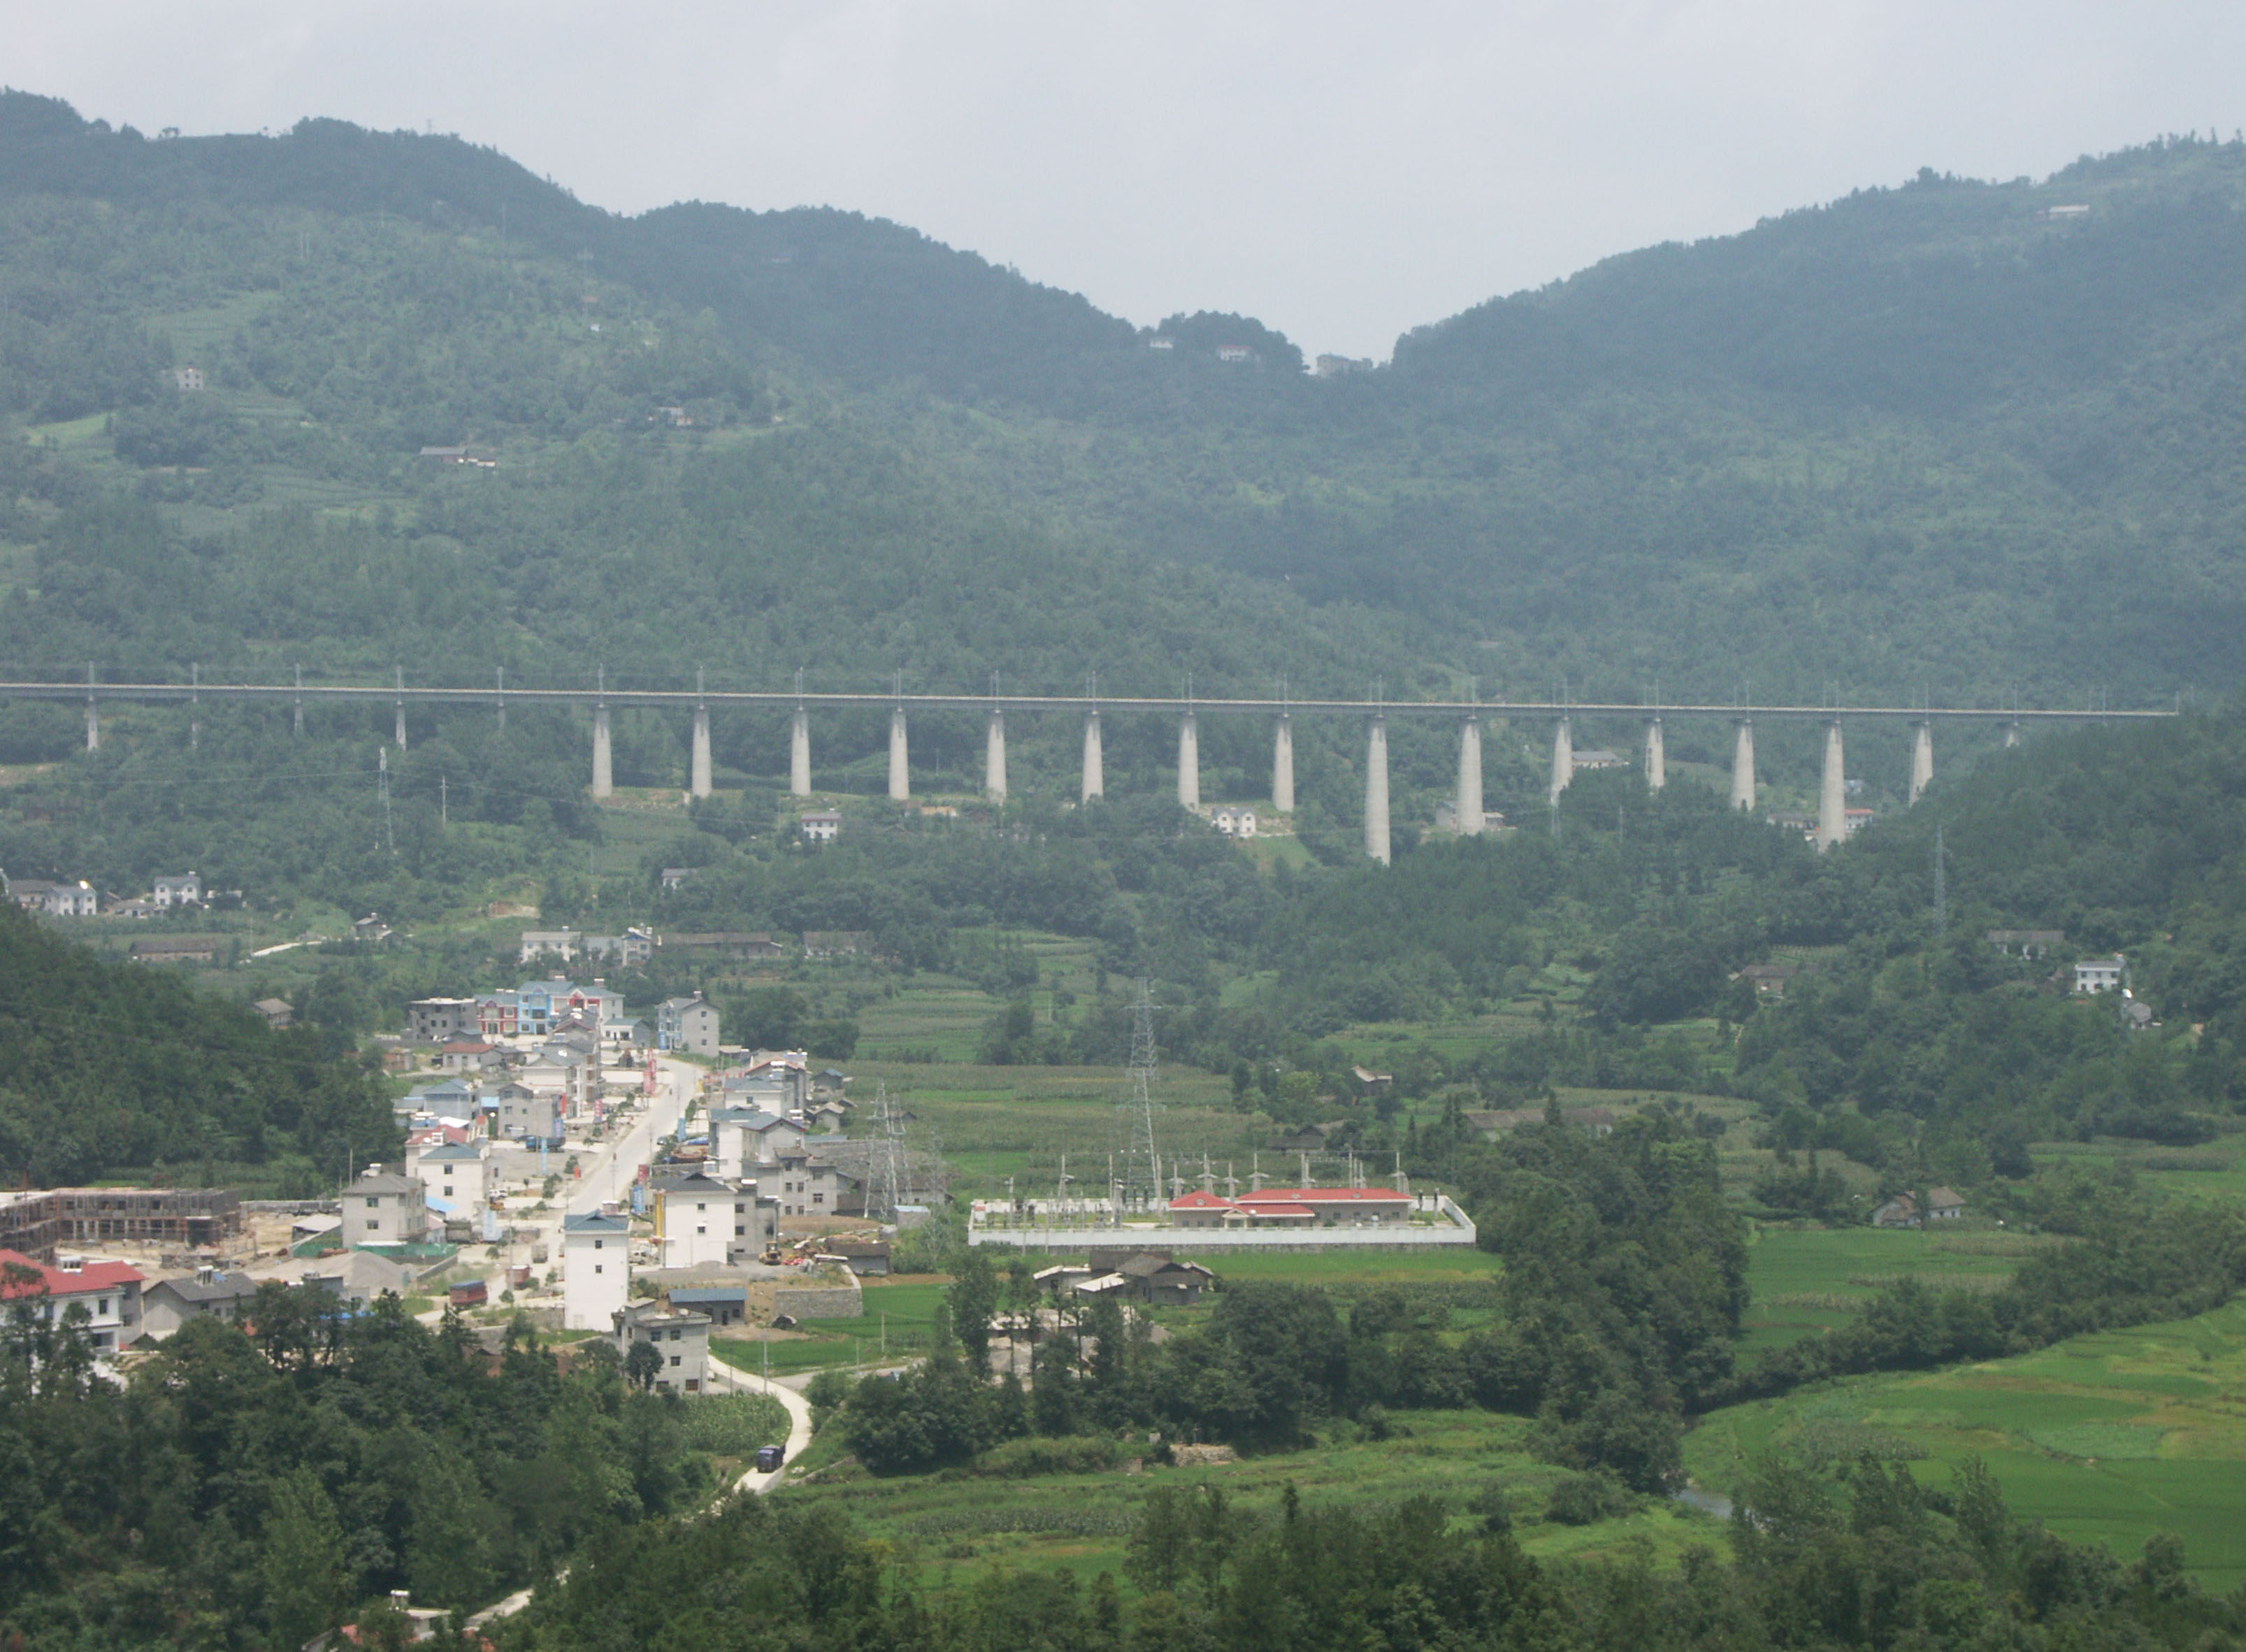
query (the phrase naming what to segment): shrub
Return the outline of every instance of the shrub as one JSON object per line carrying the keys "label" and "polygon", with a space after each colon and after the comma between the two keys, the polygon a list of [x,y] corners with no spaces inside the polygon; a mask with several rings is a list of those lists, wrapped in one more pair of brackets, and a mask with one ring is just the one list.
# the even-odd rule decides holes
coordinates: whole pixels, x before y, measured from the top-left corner
{"label": "shrub", "polygon": [[1637,1499],[1613,1475],[1596,1471],[1567,1476],[1551,1489],[1546,1516],[1556,1523],[1571,1526],[1583,1526],[1629,1513],[1637,1506]]}

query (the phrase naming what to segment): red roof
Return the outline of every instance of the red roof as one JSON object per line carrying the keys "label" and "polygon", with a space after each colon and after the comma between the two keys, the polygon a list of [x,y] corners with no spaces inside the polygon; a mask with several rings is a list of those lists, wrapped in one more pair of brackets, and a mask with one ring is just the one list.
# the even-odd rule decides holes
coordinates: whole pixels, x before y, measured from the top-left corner
{"label": "red roof", "polygon": [[0,1299],[44,1295],[62,1296],[117,1289],[124,1285],[141,1283],[144,1276],[126,1263],[108,1261],[91,1261],[74,1272],[44,1266],[13,1250],[0,1250],[0,1266],[12,1264],[36,1270],[42,1277],[42,1283],[35,1288],[27,1282],[0,1281]]}
{"label": "red roof", "polygon": [[1169,1207],[1174,1210],[1181,1209],[1229,1208],[1233,1202],[1209,1193],[1198,1190],[1192,1193],[1173,1200]]}

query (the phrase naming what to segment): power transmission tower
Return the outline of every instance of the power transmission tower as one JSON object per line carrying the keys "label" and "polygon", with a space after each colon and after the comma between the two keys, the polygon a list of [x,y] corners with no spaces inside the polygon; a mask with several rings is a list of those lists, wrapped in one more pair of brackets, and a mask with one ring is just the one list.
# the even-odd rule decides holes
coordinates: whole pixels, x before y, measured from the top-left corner
{"label": "power transmission tower", "polygon": [[1946,932],[1947,919],[1946,859],[1942,826],[1937,825],[1934,847],[1934,920],[1937,938]]}
{"label": "power transmission tower", "polygon": [[1131,1087],[1122,1105],[1122,1132],[1126,1143],[1121,1174],[1114,1192],[1120,1202],[1160,1201],[1162,1193],[1156,1123],[1157,1105],[1151,1095],[1159,1057],[1154,1034],[1154,1010],[1147,982],[1142,978],[1138,984],[1138,996],[1133,1009],[1133,1020],[1130,1067]]}
{"label": "power transmission tower", "polygon": [[378,751],[378,797],[383,817],[385,839],[388,853],[394,857],[396,853],[392,827],[387,759],[387,745]]}
{"label": "power transmission tower", "polygon": [[885,1084],[877,1084],[876,1120],[881,1134],[882,1159],[879,1171],[885,1219],[895,1224],[901,1204],[909,1202],[909,1171],[906,1164],[902,1121],[888,1102]]}

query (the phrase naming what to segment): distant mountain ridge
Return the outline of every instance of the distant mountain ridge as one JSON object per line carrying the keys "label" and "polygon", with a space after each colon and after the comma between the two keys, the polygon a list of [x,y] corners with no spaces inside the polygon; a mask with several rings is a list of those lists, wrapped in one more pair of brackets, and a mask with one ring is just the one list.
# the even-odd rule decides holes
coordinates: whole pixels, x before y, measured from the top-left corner
{"label": "distant mountain ridge", "polygon": [[[1395,683],[1606,696],[1771,693],[2078,701],[2086,693],[2164,701],[2179,690],[2224,692],[2246,675],[2246,147],[2181,139],[2073,165],[2043,182],[1977,183],[1933,175],[1785,215],[1736,236],[1641,250],[1409,332],[1381,371],[1313,382],[1292,343],[1245,316],[1173,317],[1174,350],[1087,303],[895,224],[823,207],[765,213],[691,202],[626,218],[589,207],[499,154],[457,140],[308,119],[282,136],[153,139],[84,120],[55,99],[0,94],[0,207],[108,201],[155,249],[183,213],[316,213],[343,225],[399,224],[425,240],[538,260],[556,314],[574,272],[708,326],[671,330],[741,388],[755,371],[990,501],[1034,534],[1214,569],[1326,615],[1331,646]],[[1178,670],[1227,670],[1222,642],[1161,638]],[[378,447],[459,418],[439,409],[366,425]],[[1254,677],[1280,665],[1254,648],[1228,668]]]}

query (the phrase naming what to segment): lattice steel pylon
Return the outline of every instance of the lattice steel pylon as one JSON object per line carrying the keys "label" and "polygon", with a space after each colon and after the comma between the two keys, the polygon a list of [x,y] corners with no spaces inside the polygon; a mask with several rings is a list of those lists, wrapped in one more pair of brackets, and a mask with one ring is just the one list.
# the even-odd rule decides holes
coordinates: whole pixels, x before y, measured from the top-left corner
{"label": "lattice steel pylon", "polygon": [[1129,1090],[1119,1110],[1125,1147],[1113,1194],[1120,1206],[1158,1202],[1163,1200],[1156,1119],[1159,1105],[1151,1094],[1159,1057],[1154,1032],[1154,1009],[1147,982],[1142,978],[1138,983],[1138,996],[1134,1003]]}
{"label": "lattice steel pylon", "polygon": [[884,1208],[881,1215],[890,1223],[897,1222],[900,1206],[908,1200],[910,1187],[902,1121],[889,1105],[885,1083],[877,1084],[876,1118],[881,1139],[879,1176],[881,1194]]}

